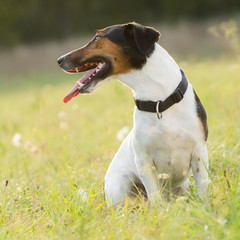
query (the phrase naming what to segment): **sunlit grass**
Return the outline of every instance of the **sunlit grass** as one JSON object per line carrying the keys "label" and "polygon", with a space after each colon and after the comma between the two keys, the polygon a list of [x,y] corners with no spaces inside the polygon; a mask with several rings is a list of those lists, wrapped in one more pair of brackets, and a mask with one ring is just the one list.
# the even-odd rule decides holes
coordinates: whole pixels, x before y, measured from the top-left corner
{"label": "sunlit grass", "polygon": [[[240,66],[233,60],[217,60],[219,61],[185,62],[180,63],[207,110],[210,134],[208,144],[210,163],[210,177],[212,181],[209,187],[207,198],[202,201],[198,198],[193,180],[185,199],[172,199],[163,209],[157,208],[153,210],[141,199],[133,204],[130,199],[122,210],[107,209],[103,199],[103,179],[108,166],[120,143],[116,136],[118,130],[126,126],[131,128],[134,103],[130,90],[116,81],[108,83],[92,95],[78,97],[67,104],[62,103],[63,96],[73,87],[75,77],[61,73],[34,73],[16,78],[5,78],[5,83],[0,85],[0,158],[1,162],[0,181],[0,239],[153,239],[238,239],[240,232],[240,189],[239,178],[240,146],[240,86],[239,82]],[[19,147],[15,146],[12,140],[15,133],[20,133]],[[84,201],[77,193],[79,188],[86,192],[88,198]]]}

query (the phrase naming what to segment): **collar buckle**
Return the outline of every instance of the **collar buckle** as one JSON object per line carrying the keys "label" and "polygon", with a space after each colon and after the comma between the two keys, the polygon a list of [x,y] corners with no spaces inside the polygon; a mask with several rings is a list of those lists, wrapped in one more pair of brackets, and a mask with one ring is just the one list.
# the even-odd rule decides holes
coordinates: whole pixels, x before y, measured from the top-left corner
{"label": "collar buckle", "polygon": [[178,87],[173,93],[171,96],[174,102],[176,103],[180,102],[183,98],[183,96],[184,96],[182,92]]}
{"label": "collar buckle", "polygon": [[156,111],[158,119],[161,119],[162,117],[162,112],[159,112],[159,104],[163,101],[158,101],[156,105]]}

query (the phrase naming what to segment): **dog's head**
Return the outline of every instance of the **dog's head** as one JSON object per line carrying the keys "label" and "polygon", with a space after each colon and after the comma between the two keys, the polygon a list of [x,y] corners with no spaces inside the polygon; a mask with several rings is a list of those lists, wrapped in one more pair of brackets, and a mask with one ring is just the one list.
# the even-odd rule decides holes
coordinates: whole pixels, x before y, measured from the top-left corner
{"label": "dog's head", "polygon": [[64,103],[68,101],[79,93],[90,93],[96,89],[104,80],[111,76],[127,73],[136,69],[141,69],[146,62],[148,57],[150,56],[154,49],[154,43],[160,38],[160,33],[154,29],[149,27],[146,27],[136,23],[129,23],[127,24],[110,26],[102,30],[98,30],[94,38],[83,47],[74,51],[68,53],[58,59],[59,66],[65,71],[69,73],[74,73],[90,71],[79,80],[72,90],[68,93],[64,99]]}

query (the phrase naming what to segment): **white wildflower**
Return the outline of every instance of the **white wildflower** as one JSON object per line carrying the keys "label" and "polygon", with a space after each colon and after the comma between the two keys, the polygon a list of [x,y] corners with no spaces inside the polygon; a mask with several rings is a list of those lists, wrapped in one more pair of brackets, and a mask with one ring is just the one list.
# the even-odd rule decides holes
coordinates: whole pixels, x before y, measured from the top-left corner
{"label": "white wildflower", "polygon": [[158,179],[164,179],[162,180],[169,179],[171,178],[171,174],[163,173],[158,175]]}
{"label": "white wildflower", "polygon": [[225,219],[217,219],[217,220],[222,226],[226,224],[227,222],[227,220]]}
{"label": "white wildflower", "polygon": [[187,198],[183,196],[181,196],[177,198],[176,201],[176,202],[180,201],[184,201],[188,199]]}
{"label": "white wildflower", "polygon": [[22,137],[20,133],[15,133],[12,139],[12,144],[16,147],[20,147],[22,141]]}
{"label": "white wildflower", "polygon": [[62,119],[66,117],[66,113],[63,111],[59,111],[58,114],[58,118]]}
{"label": "white wildflower", "polygon": [[205,225],[204,228],[205,233],[209,232],[208,231],[208,225]]}
{"label": "white wildflower", "polygon": [[72,110],[75,111],[77,111],[79,108],[78,104],[74,103],[72,106]]}
{"label": "white wildflower", "polygon": [[69,127],[68,122],[64,121],[61,121],[59,125],[60,129],[67,130]]}
{"label": "white wildflower", "polygon": [[77,193],[77,196],[81,198],[83,202],[84,201],[88,198],[86,197],[88,197],[86,192],[81,188],[80,187]]}

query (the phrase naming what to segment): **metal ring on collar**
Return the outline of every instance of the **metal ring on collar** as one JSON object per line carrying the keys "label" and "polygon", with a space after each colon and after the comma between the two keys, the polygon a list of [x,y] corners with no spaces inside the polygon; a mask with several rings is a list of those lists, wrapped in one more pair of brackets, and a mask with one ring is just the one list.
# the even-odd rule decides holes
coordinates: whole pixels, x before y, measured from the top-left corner
{"label": "metal ring on collar", "polygon": [[162,112],[159,112],[159,107],[160,101],[158,101],[156,105],[156,111],[158,119],[161,119],[162,117]]}

